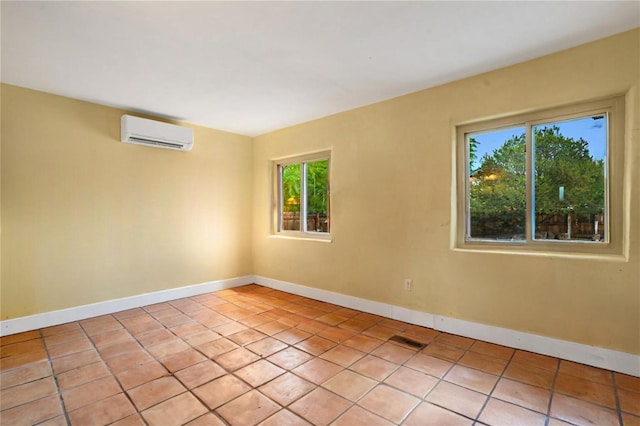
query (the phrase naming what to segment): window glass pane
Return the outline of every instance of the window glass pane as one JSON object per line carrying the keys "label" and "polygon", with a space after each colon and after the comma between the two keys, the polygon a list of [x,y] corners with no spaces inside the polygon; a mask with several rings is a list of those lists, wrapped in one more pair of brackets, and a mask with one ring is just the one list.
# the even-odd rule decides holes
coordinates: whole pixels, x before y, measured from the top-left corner
{"label": "window glass pane", "polygon": [[281,167],[281,191],[282,189],[281,210],[282,214],[281,219],[281,230],[293,230],[300,231],[300,216],[301,164],[292,164]]}
{"label": "window glass pane", "polygon": [[322,160],[313,162],[306,163],[306,167],[307,175],[306,179],[307,221],[307,231],[314,232],[329,232],[328,207],[329,194],[328,177],[328,160]]}
{"label": "window glass pane", "polygon": [[468,203],[469,213],[468,234],[470,238],[496,240],[521,240],[525,239],[526,209],[526,132],[524,126],[481,133],[468,134],[466,139],[467,143],[469,179],[469,198]]}
{"label": "window glass pane", "polygon": [[583,240],[588,241],[604,241],[608,238],[605,234],[605,182],[607,147],[607,117],[603,114],[571,120],[547,123],[533,126],[534,167],[534,200],[535,210],[534,219],[535,239]]}

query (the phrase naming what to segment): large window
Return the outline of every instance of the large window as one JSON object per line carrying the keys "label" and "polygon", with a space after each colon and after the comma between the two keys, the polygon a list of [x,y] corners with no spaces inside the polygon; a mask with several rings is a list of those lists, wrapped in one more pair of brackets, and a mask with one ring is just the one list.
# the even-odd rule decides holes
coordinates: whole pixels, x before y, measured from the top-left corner
{"label": "large window", "polygon": [[623,103],[621,97],[602,101],[466,125],[458,127],[458,168],[463,172],[458,174],[458,246],[481,248],[507,247],[512,248],[572,252],[617,252],[621,246],[622,208],[621,204],[622,188]]}
{"label": "large window", "polygon": [[275,187],[276,221],[275,226],[278,233],[324,238],[328,236],[330,231],[330,198],[329,194],[330,160],[330,151],[306,155],[274,161],[276,189]]}

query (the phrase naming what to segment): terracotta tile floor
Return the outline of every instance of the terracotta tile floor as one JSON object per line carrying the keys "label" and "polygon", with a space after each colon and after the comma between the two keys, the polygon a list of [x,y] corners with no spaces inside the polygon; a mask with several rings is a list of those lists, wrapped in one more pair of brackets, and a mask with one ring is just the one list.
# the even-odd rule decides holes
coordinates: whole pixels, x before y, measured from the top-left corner
{"label": "terracotta tile floor", "polygon": [[[254,285],[249,285],[0,338],[0,424],[5,425],[185,425],[326,425],[458,425],[640,425],[640,379],[626,375],[444,333]],[[397,334],[427,345],[421,350],[387,340]]]}

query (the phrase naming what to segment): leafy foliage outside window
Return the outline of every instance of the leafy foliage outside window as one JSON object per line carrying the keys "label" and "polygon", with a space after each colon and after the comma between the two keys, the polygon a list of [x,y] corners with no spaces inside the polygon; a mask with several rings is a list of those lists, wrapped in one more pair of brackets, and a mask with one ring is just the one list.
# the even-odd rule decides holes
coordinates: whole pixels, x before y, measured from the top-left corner
{"label": "leafy foliage outside window", "polygon": [[308,214],[314,214],[319,213],[326,216],[328,212],[328,160],[324,160],[314,162],[306,163],[307,179],[307,200],[308,206],[307,210]]}
{"label": "leafy foliage outside window", "polygon": [[[307,232],[329,232],[329,159],[296,163],[280,166],[280,185],[281,189],[280,230],[291,230]],[[305,217],[305,221],[300,220],[301,215]]]}
{"label": "leafy foliage outside window", "polygon": [[300,204],[301,176],[300,172],[301,168],[301,164],[292,164],[290,165],[282,166],[282,176],[281,180],[283,199],[283,211],[299,213],[300,209]]}
{"label": "leafy foliage outside window", "polygon": [[557,126],[550,127],[534,127],[535,161],[535,199],[536,213],[540,215],[574,214],[580,218],[603,213],[605,198],[605,166],[604,159],[596,159],[591,156],[589,150],[589,143],[582,138],[575,139],[562,136]]}
{"label": "leafy foliage outside window", "polygon": [[[606,193],[605,189],[606,141],[606,119],[603,115],[532,126],[531,148],[533,152],[532,185],[532,239],[548,240],[553,239],[601,241],[606,238],[604,222]],[[501,140],[490,132],[468,135],[469,187],[468,193],[469,223],[469,237],[492,240],[525,240],[527,217],[527,186],[526,127],[509,129],[511,135],[498,145]],[[605,124],[594,124],[601,129],[589,142],[581,136],[562,135],[561,128],[570,131],[588,126],[591,121],[604,120]]]}
{"label": "leafy foliage outside window", "polygon": [[[470,217],[471,237],[478,238],[507,239],[520,239],[524,238],[526,218],[526,175],[525,134],[516,135],[504,142],[502,146],[489,154],[484,154],[480,160],[481,166],[472,172],[470,182]],[[477,139],[471,138],[474,143],[478,144]]]}

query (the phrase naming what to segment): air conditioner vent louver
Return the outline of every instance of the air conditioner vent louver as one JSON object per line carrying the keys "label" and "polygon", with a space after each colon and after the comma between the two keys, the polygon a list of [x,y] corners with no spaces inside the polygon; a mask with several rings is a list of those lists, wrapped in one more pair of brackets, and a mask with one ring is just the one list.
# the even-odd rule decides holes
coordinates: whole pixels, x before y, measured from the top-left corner
{"label": "air conditioner vent louver", "polygon": [[186,151],[191,150],[193,143],[193,129],[157,121],[126,115],[121,116],[121,141],[127,143],[163,148]]}
{"label": "air conditioner vent louver", "polygon": [[128,139],[132,142],[134,142],[142,144],[146,144],[157,145],[163,147],[173,148],[178,149],[182,149],[183,145],[172,143],[165,142],[154,140],[142,138],[134,137],[132,136]]}

